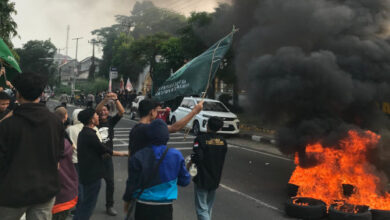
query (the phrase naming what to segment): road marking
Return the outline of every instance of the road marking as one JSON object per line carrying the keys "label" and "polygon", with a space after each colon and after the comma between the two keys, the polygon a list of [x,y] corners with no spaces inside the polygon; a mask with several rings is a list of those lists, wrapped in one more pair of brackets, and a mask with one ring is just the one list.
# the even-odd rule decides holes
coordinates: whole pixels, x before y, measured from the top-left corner
{"label": "road marking", "polygon": [[114,144],[114,147],[122,147],[129,146],[129,144]]}
{"label": "road marking", "polygon": [[115,134],[119,134],[126,133],[128,134],[130,131],[131,130],[115,130]]}
{"label": "road marking", "polygon": [[[168,146],[171,145],[189,144],[191,144],[194,142],[168,142],[167,144]],[[114,144],[114,147],[122,147],[129,146],[129,144],[127,143],[122,143],[120,144]],[[179,147],[181,148],[177,148],[175,149],[186,150],[192,150],[192,147]],[[114,139],[114,141],[120,141],[122,140]]]}
{"label": "road marking", "polygon": [[186,142],[168,142],[168,146],[170,144],[193,144],[193,141],[190,141]]}
{"label": "road marking", "polygon": [[[180,139],[184,140],[184,138],[182,137],[171,137],[168,139],[173,140],[180,140]],[[188,139],[188,138],[187,137],[187,139]]]}
{"label": "road marking", "polygon": [[251,196],[234,189],[223,184],[220,184],[221,187],[229,191],[237,194],[246,198],[247,199],[251,200],[267,208],[268,208],[272,209],[281,213],[285,213],[283,211],[278,208],[271,205],[265,202],[255,198]]}
{"label": "road marking", "polygon": [[285,157],[276,155],[271,153],[267,153],[262,151],[255,150],[243,147],[237,146],[238,145],[229,144],[228,143],[229,147],[238,149],[245,150],[247,151],[256,153],[272,157],[288,161],[292,161],[294,160]]}
{"label": "road marking", "polygon": [[118,128],[114,128],[115,131],[119,131],[124,130],[130,131],[132,128],[125,128],[122,127]]}
{"label": "road marking", "polygon": [[123,134],[121,135],[120,133],[119,135],[115,135],[115,137],[125,137],[129,138],[129,134]]}

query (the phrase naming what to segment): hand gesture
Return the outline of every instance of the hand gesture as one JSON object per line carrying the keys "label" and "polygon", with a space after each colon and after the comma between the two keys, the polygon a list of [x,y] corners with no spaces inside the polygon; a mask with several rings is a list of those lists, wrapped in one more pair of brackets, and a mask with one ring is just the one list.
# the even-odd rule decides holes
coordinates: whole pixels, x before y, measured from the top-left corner
{"label": "hand gesture", "polygon": [[117,94],[116,93],[112,93],[112,99],[114,100],[118,99]]}
{"label": "hand gesture", "polygon": [[109,93],[107,93],[105,97],[105,98],[108,102],[108,100],[113,100],[117,99],[117,95],[115,93],[111,92]]}
{"label": "hand gesture", "polygon": [[202,101],[201,101],[193,108],[193,112],[196,114],[198,114],[201,110],[202,112],[204,101],[203,99]]}

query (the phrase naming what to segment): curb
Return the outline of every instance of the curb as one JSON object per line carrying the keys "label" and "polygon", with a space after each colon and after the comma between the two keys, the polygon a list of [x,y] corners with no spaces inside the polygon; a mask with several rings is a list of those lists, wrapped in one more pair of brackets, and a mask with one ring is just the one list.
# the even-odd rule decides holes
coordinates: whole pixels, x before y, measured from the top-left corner
{"label": "curb", "polygon": [[253,141],[264,143],[271,144],[275,145],[276,141],[274,138],[265,136],[258,135],[246,134],[240,134],[239,136],[242,138],[249,139]]}

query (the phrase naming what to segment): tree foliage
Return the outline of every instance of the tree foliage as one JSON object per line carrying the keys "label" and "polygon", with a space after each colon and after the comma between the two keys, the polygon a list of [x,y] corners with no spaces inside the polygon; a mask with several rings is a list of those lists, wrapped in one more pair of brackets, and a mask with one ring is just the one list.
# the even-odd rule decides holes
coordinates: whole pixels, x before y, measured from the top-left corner
{"label": "tree foliage", "polygon": [[166,9],[156,7],[151,1],[144,1],[142,2],[136,2],[134,6],[130,16],[117,16],[117,21],[123,26],[127,28],[127,33],[131,32],[131,35],[136,39],[150,35],[162,32],[170,33],[172,34],[176,33],[178,29],[184,26],[186,22],[186,17],[176,12]]}
{"label": "tree foliage", "polygon": [[[154,89],[157,89],[160,84],[174,72],[190,60],[201,54],[219,39],[226,35],[228,31],[216,30],[215,21],[229,15],[232,6],[225,4],[220,4],[213,13],[201,12],[194,12],[187,18],[180,14],[166,9],[156,7],[151,1],[144,1],[142,2],[137,2],[129,15],[120,15],[116,16],[117,23],[110,27],[101,28],[92,32],[97,36],[103,47],[103,61],[100,67],[101,74],[108,77],[108,71],[110,66],[117,67],[119,74],[125,78],[129,77],[133,82],[137,80],[139,75],[145,67],[150,66],[150,71],[153,82]],[[229,83],[235,82],[234,68],[233,64],[234,52],[232,49],[227,55],[222,67],[217,73],[217,77]]]}
{"label": "tree foliage", "polygon": [[25,72],[35,72],[43,75],[49,78],[50,81],[53,82],[55,78],[56,69],[52,59],[54,56],[57,50],[53,43],[49,40],[42,41],[36,40],[32,40],[34,41],[29,41],[25,44],[24,44],[22,48],[16,49],[16,51],[20,57],[20,65],[21,69]]}
{"label": "tree foliage", "polygon": [[17,14],[17,12],[15,8],[15,3],[8,0],[1,0],[0,3],[0,37],[11,47],[12,47],[11,38],[15,36],[17,36],[17,25],[12,16]]}

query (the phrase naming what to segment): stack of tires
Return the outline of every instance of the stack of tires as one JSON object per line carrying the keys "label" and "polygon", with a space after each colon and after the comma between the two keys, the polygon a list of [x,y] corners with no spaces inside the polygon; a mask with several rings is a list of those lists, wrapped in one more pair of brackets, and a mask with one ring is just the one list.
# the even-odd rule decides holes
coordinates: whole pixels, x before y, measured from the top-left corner
{"label": "stack of tires", "polygon": [[[390,210],[385,210],[371,209],[367,206],[361,205],[352,205],[347,203],[343,200],[339,201],[335,201],[335,203],[329,206],[328,210],[326,203],[320,200],[314,198],[304,197],[297,197],[299,186],[293,184],[289,184],[287,188],[287,193],[289,197],[285,205],[285,211],[288,216],[301,219],[310,220],[318,219],[337,220],[390,220]],[[353,187],[343,186],[344,191],[353,191]],[[345,196],[348,197],[352,193],[346,193]],[[345,190],[349,188],[351,190]]]}
{"label": "stack of tires", "polygon": [[296,218],[308,220],[321,219],[325,217],[327,213],[327,207],[325,203],[323,201],[311,198],[305,197],[293,197],[289,199],[288,199],[285,206],[285,211],[288,216]]}
{"label": "stack of tires", "polygon": [[341,206],[340,206],[336,204],[332,204],[329,208],[329,219],[332,220],[372,220],[372,215],[370,210],[368,206],[358,205],[345,204]]}

